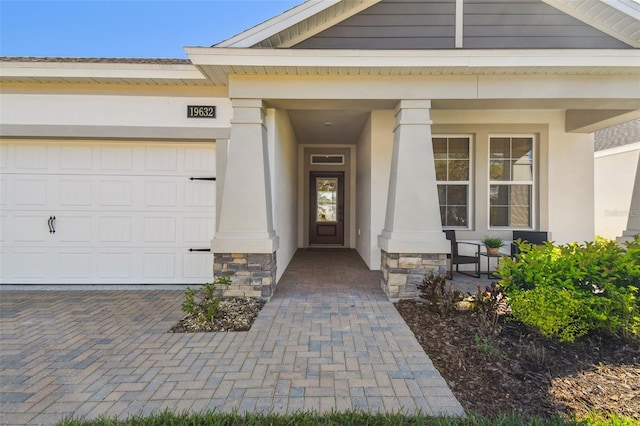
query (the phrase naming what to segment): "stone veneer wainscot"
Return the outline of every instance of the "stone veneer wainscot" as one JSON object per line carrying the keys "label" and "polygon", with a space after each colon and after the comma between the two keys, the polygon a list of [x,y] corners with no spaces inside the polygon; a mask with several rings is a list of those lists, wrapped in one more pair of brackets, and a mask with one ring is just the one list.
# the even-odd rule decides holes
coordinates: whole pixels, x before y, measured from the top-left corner
{"label": "stone veneer wainscot", "polygon": [[419,253],[388,253],[382,250],[382,262],[381,269],[383,276],[381,280],[381,285],[386,294],[389,299],[413,298],[419,295],[417,286],[423,283],[424,278],[432,273],[435,275],[442,275],[446,274],[447,254]]}
{"label": "stone veneer wainscot", "polygon": [[233,297],[231,296],[259,297],[268,299],[273,295],[276,285],[276,252],[269,254],[241,253],[214,253],[214,277],[223,276],[229,276],[232,282],[223,292],[224,296]]}

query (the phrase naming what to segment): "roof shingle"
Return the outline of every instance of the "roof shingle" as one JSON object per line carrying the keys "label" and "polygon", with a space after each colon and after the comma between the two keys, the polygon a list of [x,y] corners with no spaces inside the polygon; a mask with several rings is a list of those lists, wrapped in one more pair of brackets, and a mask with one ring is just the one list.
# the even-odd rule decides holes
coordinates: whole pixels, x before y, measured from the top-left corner
{"label": "roof shingle", "polygon": [[622,146],[638,142],[640,142],[640,119],[636,119],[600,130],[595,132],[595,151],[599,151]]}

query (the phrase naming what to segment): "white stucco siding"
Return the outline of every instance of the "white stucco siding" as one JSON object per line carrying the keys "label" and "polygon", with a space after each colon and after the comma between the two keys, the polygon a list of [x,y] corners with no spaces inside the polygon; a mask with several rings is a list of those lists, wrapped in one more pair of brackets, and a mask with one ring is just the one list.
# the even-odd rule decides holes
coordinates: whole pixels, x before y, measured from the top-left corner
{"label": "white stucco siding", "polygon": [[[63,136],[94,137],[128,136],[113,133],[123,131],[118,129],[151,129],[158,128],[165,129],[166,137],[170,137],[171,129],[182,129],[203,130],[199,133],[194,131],[195,136],[209,134],[213,138],[227,136],[232,112],[230,100],[226,98],[200,97],[152,96],[133,96],[82,94],[2,94],[0,98],[1,111],[0,124],[3,128],[3,132],[17,132],[5,136],[22,136],[19,132],[35,134],[48,130],[50,136],[58,136],[52,133],[57,131],[66,132]],[[188,105],[210,105],[216,107],[216,118],[187,118],[187,109]],[[129,137],[146,135],[130,133]]]}
{"label": "white stucco siding", "polygon": [[640,153],[640,143],[636,143],[624,150],[613,149],[596,152],[594,163],[594,176],[595,234],[607,238],[614,239],[621,236],[626,227],[629,218],[631,201]]}
{"label": "white stucco siding", "polygon": [[594,236],[594,181],[593,158],[593,134],[569,134],[564,132],[564,112],[558,112],[554,120],[549,122],[549,158],[548,165],[549,203],[548,220],[552,238],[556,243],[563,244],[571,242],[592,241]]}
{"label": "white stucco siding", "polygon": [[358,151],[357,176],[357,243],[356,247],[358,252],[370,269],[375,270],[380,269],[381,251],[377,243],[377,238],[384,228],[388,194],[389,181],[391,170],[391,161],[393,146],[393,128],[395,123],[394,110],[374,110],[360,137],[357,147]]}
{"label": "white stucco siding", "polygon": [[297,141],[287,113],[281,110],[267,109],[267,116],[268,138],[269,142],[268,146],[271,166],[271,182],[272,188],[274,228],[280,242],[277,254],[277,279],[279,280],[296,251],[298,246],[298,225],[297,221],[298,215],[298,191],[297,186],[298,174]]}
{"label": "white stucco siding", "polygon": [[358,154],[356,166],[356,202],[357,206],[356,217],[356,249],[370,269],[374,269],[375,261],[373,257],[373,250],[371,230],[371,207],[372,189],[371,185],[372,173],[371,167],[372,149],[372,120],[371,116],[363,128],[357,143]]}

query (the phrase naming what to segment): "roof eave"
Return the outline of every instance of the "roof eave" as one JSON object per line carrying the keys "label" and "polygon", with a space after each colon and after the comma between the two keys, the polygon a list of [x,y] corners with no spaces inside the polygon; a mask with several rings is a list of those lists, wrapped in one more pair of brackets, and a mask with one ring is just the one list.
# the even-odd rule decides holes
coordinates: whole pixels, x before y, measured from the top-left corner
{"label": "roof eave", "polygon": [[257,66],[362,66],[391,66],[399,68],[409,66],[490,66],[494,67],[515,66],[527,67],[534,66],[631,66],[640,68],[640,52],[635,50],[615,49],[488,49],[466,50],[457,49],[427,50],[360,50],[338,49],[246,49],[185,47],[186,51],[194,66],[209,65]]}
{"label": "roof eave", "polygon": [[46,61],[46,57],[37,62],[8,60],[0,61],[0,80],[6,81],[17,80],[25,78],[36,80],[40,79],[47,80],[63,79],[95,81],[116,79],[125,81],[130,80],[169,81],[181,81],[206,82],[206,78],[193,64],[164,64],[142,63],[116,63],[100,62],[94,63],[80,62]]}

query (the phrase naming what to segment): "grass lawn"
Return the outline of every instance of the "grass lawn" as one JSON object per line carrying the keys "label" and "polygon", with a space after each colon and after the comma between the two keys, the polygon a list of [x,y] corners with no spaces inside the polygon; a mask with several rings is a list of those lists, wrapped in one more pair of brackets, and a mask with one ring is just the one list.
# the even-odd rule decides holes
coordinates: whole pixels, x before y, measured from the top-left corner
{"label": "grass lawn", "polygon": [[604,417],[600,415],[592,415],[582,419],[569,420],[560,418],[545,419],[537,417],[526,419],[516,415],[493,417],[468,414],[466,418],[440,417],[434,417],[419,415],[407,416],[400,414],[371,414],[357,411],[323,414],[301,412],[289,415],[261,414],[254,413],[241,415],[236,413],[225,414],[216,412],[209,412],[201,414],[188,413],[178,414],[167,411],[148,416],[133,416],[122,420],[110,417],[101,417],[95,420],[71,419],[64,419],[58,426],[135,426],[143,425],[154,426],[191,426],[206,425],[279,426],[300,425],[304,426],[321,425],[333,425],[402,426],[406,425],[461,426],[499,426],[522,425],[545,426],[580,425],[588,426],[595,425],[626,426],[633,426],[638,424],[632,419],[626,419],[618,416]]}

